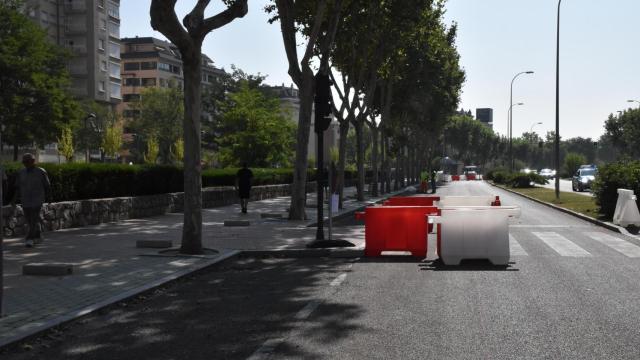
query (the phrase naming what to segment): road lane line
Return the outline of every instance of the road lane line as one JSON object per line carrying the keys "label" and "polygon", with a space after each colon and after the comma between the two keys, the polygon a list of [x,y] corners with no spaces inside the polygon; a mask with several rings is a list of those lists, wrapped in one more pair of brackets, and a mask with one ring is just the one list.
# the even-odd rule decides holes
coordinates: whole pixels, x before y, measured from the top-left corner
{"label": "road lane line", "polygon": [[315,299],[310,302],[302,309],[297,313],[296,312],[295,318],[298,320],[303,320],[307,319],[316,308],[320,305],[321,301],[322,300]]}
{"label": "road lane line", "polygon": [[533,234],[541,240],[548,246],[558,253],[559,255],[569,257],[588,257],[592,256],[591,254],[579,246],[572,242],[566,238],[554,232],[533,232]]}
{"label": "road lane line", "polygon": [[338,286],[342,284],[346,278],[347,274],[345,272],[334,279],[329,285],[333,287]]}
{"label": "road lane line", "polygon": [[527,256],[528,254],[517,241],[510,233],[509,236],[510,256]]}
{"label": "road lane line", "polygon": [[586,235],[596,241],[601,243],[622,254],[628,257],[633,258],[640,258],[640,247],[631,243],[608,234],[596,232],[589,232],[591,233],[586,233]]}
{"label": "road lane line", "polygon": [[249,357],[248,356],[247,360],[265,360],[269,358],[275,350],[284,340],[283,338],[276,338],[268,340]]}

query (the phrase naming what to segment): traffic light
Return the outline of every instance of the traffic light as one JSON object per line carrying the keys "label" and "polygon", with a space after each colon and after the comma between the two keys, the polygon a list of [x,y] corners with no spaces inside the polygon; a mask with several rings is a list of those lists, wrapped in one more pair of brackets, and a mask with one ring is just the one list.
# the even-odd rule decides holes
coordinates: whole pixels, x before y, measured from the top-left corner
{"label": "traffic light", "polygon": [[314,100],[315,110],[315,120],[314,131],[317,133],[327,130],[331,122],[331,86],[332,84],[328,75],[318,72],[315,77],[315,96]]}

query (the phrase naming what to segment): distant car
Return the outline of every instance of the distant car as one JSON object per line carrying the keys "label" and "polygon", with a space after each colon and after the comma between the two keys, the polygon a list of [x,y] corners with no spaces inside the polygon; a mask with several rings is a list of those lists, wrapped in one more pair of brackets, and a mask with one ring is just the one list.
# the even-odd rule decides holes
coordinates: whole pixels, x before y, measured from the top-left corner
{"label": "distant car", "polygon": [[572,179],[572,187],[573,191],[577,191],[581,192],[587,189],[592,189],[592,184],[595,179],[595,175],[597,174],[597,169],[592,167],[586,167],[584,168],[580,168],[574,175]]}
{"label": "distant car", "polygon": [[545,169],[541,169],[539,173],[539,175],[546,179],[550,179],[555,177],[555,171],[552,170],[547,168]]}

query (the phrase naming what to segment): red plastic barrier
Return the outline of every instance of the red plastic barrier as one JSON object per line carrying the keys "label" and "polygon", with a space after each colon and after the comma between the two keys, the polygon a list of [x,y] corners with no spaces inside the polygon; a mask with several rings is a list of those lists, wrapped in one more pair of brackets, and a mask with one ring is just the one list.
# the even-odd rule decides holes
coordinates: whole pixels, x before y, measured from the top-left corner
{"label": "red plastic barrier", "polygon": [[460,176],[458,175],[452,175],[452,181],[460,181]]}
{"label": "red plastic barrier", "polygon": [[477,178],[476,174],[468,174],[467,176],[466,174],[466,179],[470,181],[474,181],[478,179]]}
{"label": "red plastic barrier", "polygon": [[432,227],[427,221],[427,215],[436,215],[440,213],[436,207],[430,206],[376,206],[366,208],[365,213],[356,213],[356,219],[365,219],[365,256],[372,257],[381,256],[382,251],[409,251],[413,256],[424,258],[427,252],[427,236]]}
{"label": "red plastic barrier", "polygon": [[383,206],[433,206],[434,201],[439,201],[441,197],[437,196],[426,195],[426,196],[397,197],[392,197],[383,202]]}

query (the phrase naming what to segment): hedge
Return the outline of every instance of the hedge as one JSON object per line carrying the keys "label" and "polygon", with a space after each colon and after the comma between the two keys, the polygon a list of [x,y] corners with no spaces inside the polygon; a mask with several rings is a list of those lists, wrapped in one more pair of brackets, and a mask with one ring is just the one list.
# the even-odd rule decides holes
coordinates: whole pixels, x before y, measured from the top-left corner
{"label": "hedge", "polygon": [[549,182],[544,178],[537,174],[531,173],[527,174],[523,173],[511,173],[506,171],[500,170],[491,172],[490,178],[494,183],[507,185],[511,186],[515,188],[526,188],[533,187],[533,184],[546,184]]}
{"label": "hedge", "polygon": [[617,189],[621,188],[633,190],[637,196],[640,194],[640,161],[620,161],[599,167],[597,175],[593,185],[593,192],[596,198],[596,202],[600,207],[600,213],[604,214],[607,218],[612,218],[614,214],[617,201]]}
{"label": "hedge", "polygon": [[[183,169],[178,167],[151,165],[93,164],[76,163],[78,164],[37,164],[48,172],[52,187],[52,202],[67,201],[95,198],[105,198],[148,195],[183,191]],[[289,184],[293,182],[293,169],[271,169],[251,168],[254,175],[253,185]],[[234,186],[237,168],[204,170],[202,175],[203,187]],[[7,204],[14,195],[16,175],[23,165],[16,163],[4,164],[8,179],[4,190],[6,195],[4,203]],[[308,181],[315,181],[315,170],[308,170]],[[348,172],[344,175],[348,181],[355,178],[355,174]]]}

